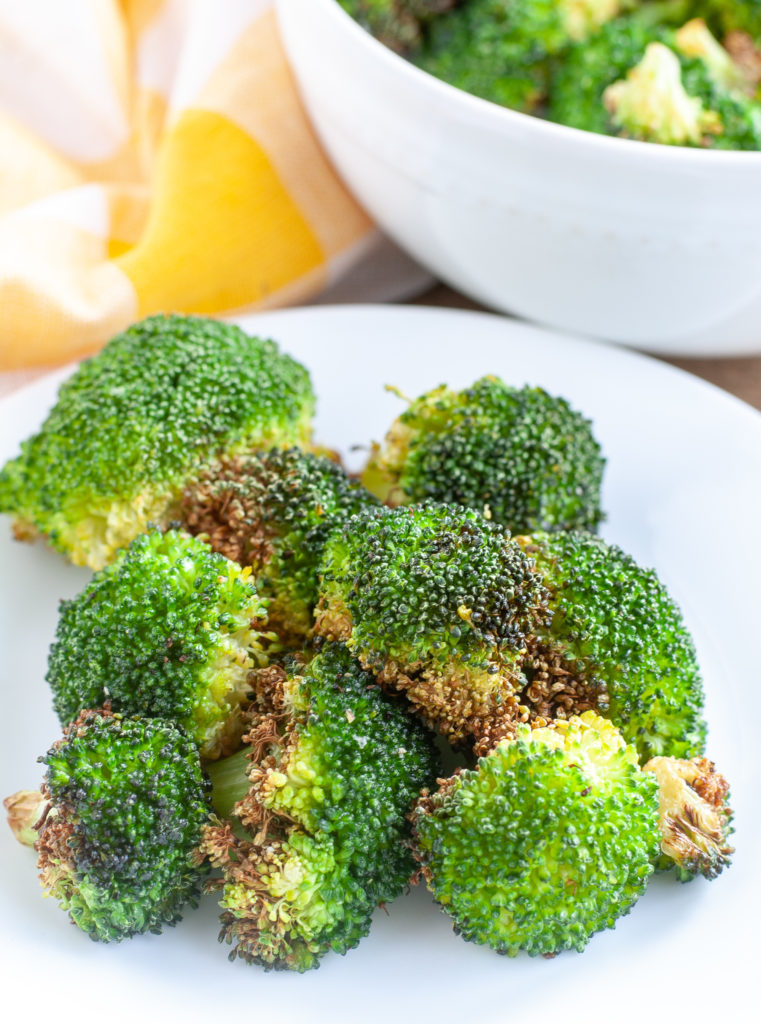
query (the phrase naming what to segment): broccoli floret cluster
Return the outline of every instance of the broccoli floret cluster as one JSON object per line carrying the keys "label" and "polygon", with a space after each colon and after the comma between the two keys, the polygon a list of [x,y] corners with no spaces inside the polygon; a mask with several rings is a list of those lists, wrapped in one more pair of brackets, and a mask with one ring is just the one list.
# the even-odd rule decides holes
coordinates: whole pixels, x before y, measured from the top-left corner
{"label": "broccoli floret cluster", "polygon": [[58,400],[38,434],[23,443],[21,454],[0,470],[0,511],[14,515],[17,536],[25,538],[40,534],[75,563],[100,569],[151,523],[167,525],[182,487],[216,454],[279,445],[305,444],[310,437],[314,398],[307,370],[280,352],[274,342],[251,337],[235,326],[200,317],[174,315],[146,318],[111,340],[98,355],[84,362],[60,388]]}
{"label": "broccoli floret cluster", "polygon": [[321,570],[322,583],[315,628],[319,636],[346,641],[361,663],[392,690],[403,691],[428,722],[437,726],[454,743],[477,738],[488,743],[507,721],[520,717],[516,695],[525,681],[522,670],[528,641],[544,611],[545,593],[542,580],[527,556],[503,528],[470,509],[426,501],[422,505],[383,510],[369,510],[354,517],[327,543]]}
{"label": "broccoli floret cluster", "polygon": [[[372,676],[365,674],[343,645],[328,645],[306,666],[295,674],[264,669],[252,715],[247,793],[232,807],[231,820],[206,827],[203,847],[214,866],[222,871],[223,938],[233,945],[232,955],[269,968],[307,970],[328,952],[346,953],[369,931],[373,910],[402,893],[415,870],[411,853],[405,842],[409,834],[408,812],[421,789],[433,783],[438,761],[432,738],[397,705],[383,695]],[[214,766],[214,776],[229,775],[230,764]]]}
{"label": "broccoli floret cluster", "polygon": [[485,944],[511,957],[523,949],[531,955],[553,955],[565,949],[582,950],[595,933],[614,926],[643,893],[659,849],[657,781],[639,769],[636,754],[610,723],[591,712],[534,732],[524,725],[513,740],[505,739],[471,769],[456,774],[418,804],[415,816],[416,850],[428,886],[464,939]]}
{"label": "broccoli floret cluster", "polygon": [[118,941],[146,931],[156,932],[179,921],[184,905],[197,906],[205,871],[197,852],[208,819],[209,785],[194,744],[173,724],[164,720],[125,717],[105,711],[84,711],[67,729],[42,760],[47,766],[42,793],[28,794],[33,811],[25,838],[34,837],[42,886],[69,914],[73,923],[95,940]]}
{"label": "broccoli floret cluster", "polygon": [[350,481],[339,464],[326,457],[293,449],[272,451],[235,456],[210,467],[200,478],[189,485],[182,495],[180,514],[182,525],[193,534],[202,534],[215,550],[244,566],[251,566],[260,593],[268,602],[268,622],[281,638],[297,644],[310,637],[318,594],[317,570],[329,533],[342,527],[350,516],[378,501],[356,481]]}
{"label": "broccoli floret cluster", "polygon": [[[743,150],[761,150],[761,4],[756,0],[748,4],[727,0],[665,0],[643,3],[633,0],[462,0],[450,10],[429,12],[428,20],[415,20],[413,34],[401,44],[389,43],[427,72],[467,92],[518,111],[533,113],[576,128],[664,144]],[[704,36],[698,49],[683,48],[678,27],[685,32]],[[385,40],[379,24],[347,6],[368,30]]]}
{"label": "broccoli floret cluster", "polygon": [[264,646],[272,637],[262,630],[267,608],[250,580],[250,571],[212,551],[203,541],[172,529],[163,534],[156,530],[139,536],[112,564],[101,570],[76,598],[62,603],[55,641],[51,647],[47,676],[61,723],[65,725],[86,708],[100,707],[109,699],[115,712],[170,719],[188,730],[205,757],[212,758],[237,747],[242,726],[239,710],[249,690],[249,669],[265,662]]}
{"label": "broccoli floret cluster", "polygon": [[584,684],[583,692],[596,694],[596,705],[620,728],[627,741],[635,746],[644,760],[660,754],[688,758],[703,753],[706,729],[702,715],[703,687],[694,646],[679,609],[653,571],[644,569],[617,547],[581,530],[516,538],[541,575],[548,594],[548,617],[535,630],[526,669],[530,682],[523,699],[540,715],[547,714],[547,701],[551,706],[560,683],[560,693],[568,693],[571,679]]}
{"label": "broccoli floret cluster", "polygon": [[536,387],[513,388],[496,377],[484,377],[459,393],[443,385],[415,399],[390,428],[383,446],[374,452],[362,476],[367,487],[392,506],[430,499],[472,507],[516,533],[573,528],[595,529],[602,518],[600,494],[604,465],[600,447],[593,435],[590,423],[564,400]]}

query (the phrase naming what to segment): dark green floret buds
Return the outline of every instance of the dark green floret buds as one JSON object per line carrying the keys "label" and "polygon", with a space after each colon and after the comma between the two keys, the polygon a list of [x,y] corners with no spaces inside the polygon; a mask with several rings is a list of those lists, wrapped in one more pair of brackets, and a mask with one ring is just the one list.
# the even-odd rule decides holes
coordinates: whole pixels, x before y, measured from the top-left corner
{"label": "dark green floret buds", "polygon": [[82,363],[60,389],[57,402],[38,434],[23,443],[21,454],[0,470],[0,511],[12,514],[17,537],[27,539],[40,534],[74,563],[98,569],[109,563],[117,552],[151,524],[168,525],[181,489],[213,456],[277,445],[305,445],[310,437],[314,398],[307,370],[280,352],[274,342],[250,337],[234,326],[198,316],[150,316],[111,340],[97,356]]}
{"label": "dark green floret buds", "polygon": [[68,912],[73,923],[97,941],[119,941],[142,932],[160,932],[163,926],[176,924],[185,905],[197,905],[204,873],[197,851],[209,813],[209,787],[195,745],[174,724],[158,719],[124,718],[106,711],[84,711],[42,760],[47,766],[38,821],[32,822],[42,887]]}
{"label": "dark green floret buds", "polygon": [[318,601],[318,567],[327,538],[332,530],[342,528],[351,515],[379,503],[363,486],[348,479],[343,469],[329,458],[293,449],[238,455],[213,466],[183,492],[181,506],[182,525],[194,534],[204,534],[214,549],[242,565],[251,567],[260,593],[269,601],[268,622],[281,638],[298,643],[309,637],[313,624],[313,611]]}
{"label": "dark green floret buds", "polygon": [[523,713],[514,694],[526,682],[521,671],[529,636],[545,613],[543,582],[530,560],[504,529],[471,509],[428,502],[421,505],[363,512],[353,518],[327,543],[321,571],[321,594],[314,627],[318,635],[346,641],[360,661],[391,690],[404,692],[424,718],[457,743],[467,738],[488,744]]}
{"label": "dark green floret buds", "polygon": [[98,573],[78,597],[62,603],[55,641],[51,647],[47,678],[53,692],[55,710],[64,726],[85,708],[102,706],[108,699],[115,711],[172,720],[185,728],[208,759],[237,748],[242,727],[239,707],[249,691],[248,676],[250,669],[266,662],[263,646],[271,636],[261,632],[266,616],[266,604],[259,598],[250,578],[250,569],[244,569],[210,549],[202,540],[171,529],[164,534],[156,531],[141,535],[110,565]]}
{"label": "dark green floret buds", "polygon": [[533,732],[523,725],[514,740],[504,740],[472,770],[465,770],[443,783],[438,791],[420,801],[414,818],[416,850],[427,885],[464,939],[487,945],[501,953],[551,956],[567,949],[582,950],[595,933],[614,926],[642,895],[659,849],[657,782],[639,768],[636,754],[609,722],[590,712]]}
{"label": "dark green floret buds", "polygon": [[240,766],[247,766],[245,751],[211,767],[217,810],[233,820],[207,827],[203,847],[215,868],[221,869],[223,939],[233,944],[232,956],[270,968],[302,971],[315,967],[327,952],[346,953],[369,931],[373,910],[402,893],[415,869],[408,843],[410,825],[406,817],[421,789],[432,784],[438,767],[432,738],[403,708],[383,695],[373,678],[362,670],[343,645],[326,645],[308,666],[290,674],[273,666],[261,671],[252,713],[246,788],[240,792]]}
{"label": "dark green floret buds", "polygon": [[588,693],[597,693],[596,704],[646,760],[653,756],[692,757],[703,753],[705,738],[702,683],[694,646],[679,609],[653,571],[640,567],[632,558],[619,549],[584,531],[516,538],[528,556],[533,559],[549,593],[549,618],[536,630],[526,670],[531,683],[523,698],[542,714],[541,702],[559,681],[567,688],[571,679],[583,685]]}
{"label": "dark green floret buds", "polygon": [[362,478],[368,488],[391,505],[414,503],[427,499],[470,506],[516,533],[575,528],[594,530],[602,518],[600,494],[604,463],[600,448],[592,433],[591,424],[562,399],[535,387],[512,388],[496,377],[485,377],[460,393],[442,386],[415,399],[389,430],[384,445],[373,454]]}

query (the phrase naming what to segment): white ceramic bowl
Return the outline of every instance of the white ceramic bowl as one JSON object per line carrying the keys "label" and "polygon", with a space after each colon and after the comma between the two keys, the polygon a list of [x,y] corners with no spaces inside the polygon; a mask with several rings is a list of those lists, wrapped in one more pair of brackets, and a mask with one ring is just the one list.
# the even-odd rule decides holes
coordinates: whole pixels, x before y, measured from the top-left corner
{"label": "white ceramic bowl", "polygon": [[454,89],[404,61],[369,36],[332,0],[277,0],[283,38],[311,118],[337,168],[359,200],[392,237],[442,279],[489,306],[565,330],[664,352],[703,355],[761,352],[761,153],[719,152],[652,145],[585,133],[507,110]]}

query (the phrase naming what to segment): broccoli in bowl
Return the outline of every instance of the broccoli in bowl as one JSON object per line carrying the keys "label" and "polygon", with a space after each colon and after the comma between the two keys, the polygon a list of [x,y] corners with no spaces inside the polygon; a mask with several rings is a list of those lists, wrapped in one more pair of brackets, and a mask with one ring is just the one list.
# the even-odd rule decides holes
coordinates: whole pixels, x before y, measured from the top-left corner
{"label": "broccoli in bowl", "polygon": [[725,0],[560,0],[456,0],[452,3],[418,2],[414,0],[339,0],[341,6],[372,34],[428,73],[462,90],[505,107],[592,132],[669,145],[738,150],[761,150],[761,6]]}

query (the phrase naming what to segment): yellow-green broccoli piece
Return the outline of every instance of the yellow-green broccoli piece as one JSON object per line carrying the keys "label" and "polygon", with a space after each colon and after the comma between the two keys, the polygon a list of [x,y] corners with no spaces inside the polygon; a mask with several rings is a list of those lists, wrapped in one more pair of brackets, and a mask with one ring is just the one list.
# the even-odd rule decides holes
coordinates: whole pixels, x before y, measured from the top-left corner
{"label": "yellow-green broccoli piece", "polygon": [[277,450],[235,456],[214,464],[183,491],[179,516],[184,527],[194,534],[203,534],[215,550],[242,565],[251,567],[260,593],[268,600],[268,623],[283,640],[296,645],[310,638],[318,595],[318,567],[327,538],[333,530],[342,528],[350,516],[379,502],[359,483],[349,480],[342,468],[330,459],[297,449]]}
{"label": "yellow-green broccoli piece", "polygon": [[110,565],[100,571],[76,598],[62,603],[55,640],[51,647],[47,675],[59,719],[64,726],[84,709],[102,706],[108,699],[115,711],[171,720],[188,730],[206,759],[237,749],[242,727],[240,708],[249,691],[248,676],[251,668],[267,663],[264,649],[272,635],[263,632],[267,606],[257,594],[249,571],[216,553],[200,539],[172,530],[142,534]]}
{"label": "yellow-green broccoli piece", "polygon": [[308,372],[269,341],[250,337],[237,327],[200,316],[150,316],[111,340],[98,355],[82,363],[60,389],[57,402],[37,434],[23,443],[21,453],[0,471],[0,511],[13,515],[16,535],[27,539],[40,534],[74,563],[98,569],[112,561],[117,552],[151,524],[169,524],[181,490],[214,456],[272,446],[306,445],[310,436],[314,399]]}
{"label": "yellow-green broccoli piece", "polygon": [[392,506],[430,499],[474,508],[516,533],[575,528],[595,529],[602,518],[600,493],[605,462],[589,422],[563,399],[536,387],[513,388],[494,376],[482,378],[459,393],[443,385],[415,399],[391,426],[383,446],[374,451],[362,477],[367,487]]}

